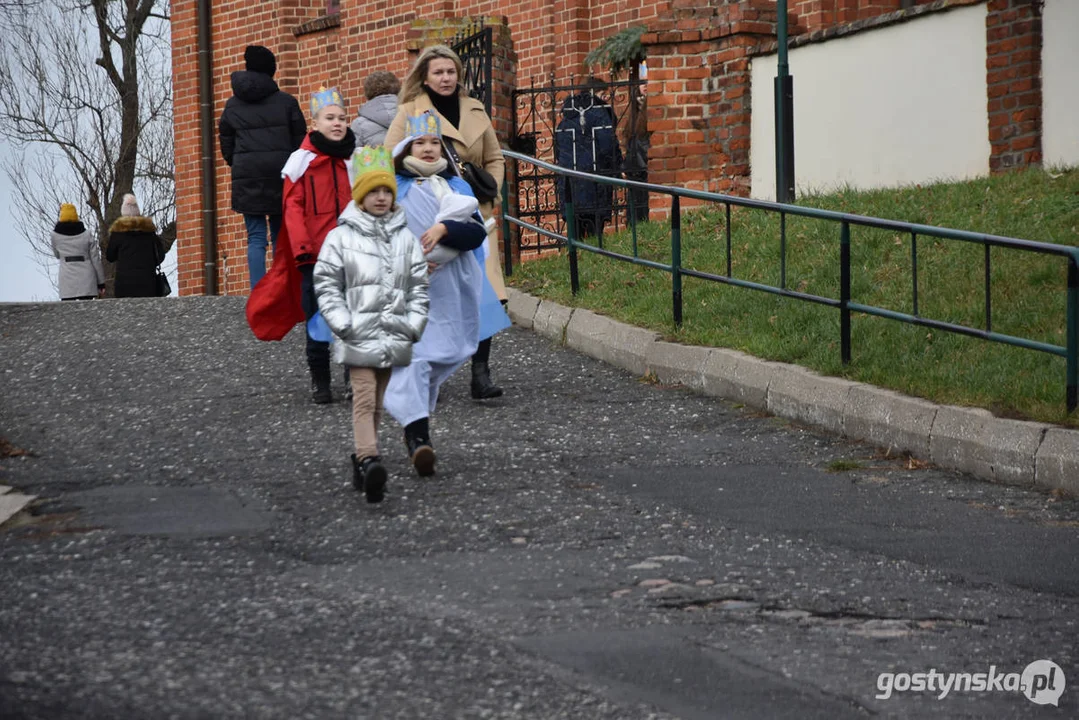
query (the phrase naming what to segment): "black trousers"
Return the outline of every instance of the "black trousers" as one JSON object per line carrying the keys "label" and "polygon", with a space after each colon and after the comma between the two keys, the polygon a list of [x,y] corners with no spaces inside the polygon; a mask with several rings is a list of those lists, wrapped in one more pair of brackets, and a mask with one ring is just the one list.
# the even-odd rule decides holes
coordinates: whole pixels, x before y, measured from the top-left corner
{"label": "black trousers", "polygon": [[[312,379],[325,379],[328,383],[330,376],[330,360],[329,343],[315,340],[310,337],[305,328],[306,348],[305,347],[307,361]],[[317,299],[313,286],[313,264],[299,266],[302,278],[301,289],[301,303],[307,320],[311,319],[318,311]]]}

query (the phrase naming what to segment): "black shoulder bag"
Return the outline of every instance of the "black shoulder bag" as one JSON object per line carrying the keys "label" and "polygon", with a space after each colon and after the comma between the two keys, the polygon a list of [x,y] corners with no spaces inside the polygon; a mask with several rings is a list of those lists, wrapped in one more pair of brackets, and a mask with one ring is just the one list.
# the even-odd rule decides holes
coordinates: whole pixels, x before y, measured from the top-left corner
{"label": "black shoulder bag", "polygon": [[452,139],[445,138],[444,145],[447,149],[462,178],[469,184],[477,200],[482,203],[491,202],[497,197],[499,189],[494,177],[484,169],[470,162],[462,162],[453,144]]}

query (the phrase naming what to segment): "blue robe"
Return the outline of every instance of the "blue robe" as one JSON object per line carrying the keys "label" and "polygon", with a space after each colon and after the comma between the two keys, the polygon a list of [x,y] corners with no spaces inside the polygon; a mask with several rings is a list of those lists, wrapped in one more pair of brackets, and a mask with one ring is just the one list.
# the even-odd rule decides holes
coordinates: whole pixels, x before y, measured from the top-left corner
{"label": "blue robe", "polygon": [[[481,338],[481,304],[486,280],[482,262],[483,255],[472,251],[461,253],[432,272],[428,289],[430,301],[428,321],[422,337],[414,346],[410,366],[394,368],[384,399],[384,407],[402,427],[434,413],[441,384],[473,355]],[[413,179],[398,175],[398,201],[405,210],[409,228],[418,238],[435,223],[441,204],[428,183],[414,183]],[[454,177],[449,184],[456,193],[464,194],[459,185],[468,185]],[[474,221],[483,224],[477,215]]]}

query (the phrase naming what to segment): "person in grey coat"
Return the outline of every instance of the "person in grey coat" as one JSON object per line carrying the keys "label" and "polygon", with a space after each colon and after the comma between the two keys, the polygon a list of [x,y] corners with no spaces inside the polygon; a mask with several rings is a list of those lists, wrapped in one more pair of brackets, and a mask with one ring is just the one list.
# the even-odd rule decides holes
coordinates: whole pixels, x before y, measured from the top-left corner
{"label": "person in grey coat", "polygon": [[76,208],[72,204],[64,203],[61,207],[58,221],[52,232],[51,243],[54,256],[60,260],[59,279],[59,292],[61,300],[80,300],[95,299],[103,294],[105,287],[105,279],[98,242],[86,229],[84,225],[79,219]]}
{"label": "person in grey coat", "polygon": [[387,131],[397,113],[397,98],[401,85],[397,78],[389,71],[375,71],[364,80],[364,91],[367,101],[361,106],[357,119],[353,121],[351,127],[356,138],[356,148],[382,145]]}

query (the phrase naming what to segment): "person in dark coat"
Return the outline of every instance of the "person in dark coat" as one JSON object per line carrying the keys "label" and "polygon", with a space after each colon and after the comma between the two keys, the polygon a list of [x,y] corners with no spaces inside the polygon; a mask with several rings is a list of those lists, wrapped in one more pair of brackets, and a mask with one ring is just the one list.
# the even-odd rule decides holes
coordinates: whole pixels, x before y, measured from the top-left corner
{"label": "person in dark coat", "polygon": [[155,225],[150,218],[142,216],[134,195],[125,194],[121,210],[121,217],[112,224],[105,258],[116,265],[114,292],[116,298],[157,296],[157,267],[164,258],[165,253]]}
{"label": "person in dark coat", "polygon": [[[641,182],[648,182],[648,153],[650,146],[650,137],[647,127],[647,108],[645,95],[637,93],[631,101],[635,104],[630,110],[630,121],[626,125],[626,136],[625,141],[626,153],[624,169],[626,179]],[[627,217],[631,216],[638,222],[646,222],[649,218],[649,194],[647,190],[635,188],[627,191]]]}
{"label": "person in dark coat", "polygon": [[[615,177],[621,176],[623,161],[622,153],[615,132],[616,120],[612,107],[595,93],[604,84],[593,80],[589,88],[566,99],[561,109],[562,118],[555,131],[555,162],[560,166],[584,172]],[[570,180],[576,223],[577,237],[602,234],[604,224],[611,218],[613,186],[575,178]],[[560,204],[565,201],[565,178],[559,176],[556,188]]]}
{"label": "person in dark coat", "polygon": [[273,78],[276,68],[276,58],[266,47],[252,45],[244,49],[245,70],[231,73],[232,96],[227,101],[219,123],[219,139],[223,157],[232,169],[232,210],[243,214],[248,237],[248,267],[252,289],[266,273],[267,226],[271,244],[275,248],[282,218],[282,170],[292,152],[298,149],[307,132],[306,121],[296,98],[280,90]]}

